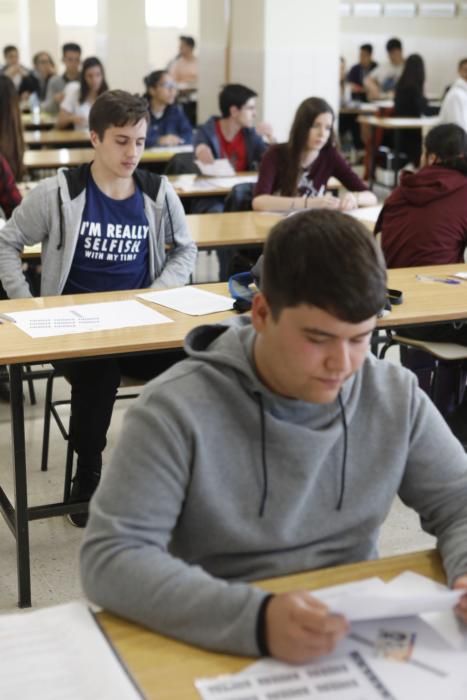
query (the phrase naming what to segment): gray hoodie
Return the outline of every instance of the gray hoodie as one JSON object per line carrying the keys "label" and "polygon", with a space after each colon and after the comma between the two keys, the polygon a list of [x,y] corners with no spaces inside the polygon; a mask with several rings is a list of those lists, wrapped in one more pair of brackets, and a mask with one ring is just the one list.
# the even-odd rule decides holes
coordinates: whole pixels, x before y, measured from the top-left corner
{"label": "gray hoodie", "polygon": [[[73,259],[86,198],[86,186],[90,165],[86,164],[75,169],[60,169],[57,175],[41,182],[14,211],[11,218],[3,228],[0,235],[0,279],[9,299],[32,296],[22,270],[21,254],[24,247],[42,243],[42,253],[41,296],[61,295],[68,277]],[[185,284],[193,271],[196,259],[196,247],[188,231],[182,204],[166,177],[158,177],[146,171],[136,170],[133,176],[143,193],[144,207],[149,226],[149,255],[150,277],[154,288],[174,287]],[[166,245],[171,248],[167,254]]]}
{"label": "gray hoodie", "polygon": [[[252,360],[255,331],[244,317],[226,325],[203,326],[189,333],[185,347],[190,357],[148,384],[127,415],[120,440],[91,505],[91,514],[81,554],[83,586],[91,601],[160,632],[210,649],[257,656],[256,621],[265,593],[245,581],[377,557],[377,535],[396,494],[420,513],[424,529],[436,535],[450,580],[467,572],[467,456],[429,400],[417,387],[415,376],[401,368],[368,355],[361,369],[345,383],[341,393],[342,404],[313,404],[281,397],[269,391],[258,378]],[[344,437],[344,415],[347,428],[347,447]]]}

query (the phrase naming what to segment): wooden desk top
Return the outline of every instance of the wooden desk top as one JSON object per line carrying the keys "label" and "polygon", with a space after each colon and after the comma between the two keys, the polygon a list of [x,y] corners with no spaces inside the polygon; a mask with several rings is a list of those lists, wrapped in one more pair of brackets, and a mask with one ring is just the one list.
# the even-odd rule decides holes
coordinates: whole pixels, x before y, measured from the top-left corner
{"label": "wooden desk top", "polygon": [[[52,149],[30,150],[26,150],[23,159],[24,164],[28,169],[57,168],[64,166],[76,166],[91,161],[94,156],[94,148],[74,148],[70,149],[62,148],[50,148]],[[159,148],[144,150],[140,163],[161,163],[168,162],[173,155],[180,152],[180,148],[170,148],[163,147]],[[190,148],[184,147],[183,152],[187,152]],[[74,133],[70,131],[69,134]]]}
{"label": "wooden desk top", "polygon": [[54,129],[46,130],[28,130],[24,135],[24,141],[27,146],[53,146],[80,143],[78,144],[90,145],[90,136],[88,130],[74,130]]}
{"label": "wooden desk top", "polygon": [[50,114],[46,113],[42,113],[38,116],[34,115],[30,113],[21,113],[21,121],[24,129],[27,130],[34,129],[32,130],[43,129],[50,129],[54,127],[56,122],[56,117]]}
{"label": "wooden desk top", "polygon": [[439,122],[438,116],[430,117],[411,118],[407,117],[380,117],[372,115],[363,115],[358,117],[358,123],[365,124],[386,129],[413,129],[428,128],[434,126]]}
{"label": "wooden desk top", "polygon": [[[212,653],[169,639],[107,613],[101,613],[98,619],[148,700],[200,700],[193,683],[196,678],[214,676],[226,673],[235,673],[252,663],[254,659]],[[446,581],[438,553],[434,549],[379,560],[348,565],[262,581],[257,584],[261,588],[276,593],[300,589],[313,589],[346,582],[354,581],[377,575],[384,580],[389,580],[407,569],[441,582]]]}
{"label": "wooden desk top", "polygon": [[[180,348],[184,338],[191,329],[205,323],[213,323],[231,316],[233,312],[229,311],[201,316],[192,316],[180,313],[164,307],[140,300],[151,308],[174,320],[176,322],[152,326],[145,326],[106,331],[42,338],[32,338],[15,327],[14,323],[6,322],[0,323],[0,364],[25,363],[69,358],[88,357],[136,352],[148,352],[158,350]],[[134,299],[138,293],[151,290],[130,291],[34,298],[0,301],[0,314],[15,311],[42,309],[70,305]],[[228,296],[227,285],[220,283],[196,286]]]}
{"label": "wooden desk top", "polygon": [[250,211],[246,212],[234,212],[186,215],[187,224],[193,239],[199,248],[214,248],[232,245],[243,245],[260,244],[264,242],[274,224],[282,219],[283,215],[277,213],[257,212]]}

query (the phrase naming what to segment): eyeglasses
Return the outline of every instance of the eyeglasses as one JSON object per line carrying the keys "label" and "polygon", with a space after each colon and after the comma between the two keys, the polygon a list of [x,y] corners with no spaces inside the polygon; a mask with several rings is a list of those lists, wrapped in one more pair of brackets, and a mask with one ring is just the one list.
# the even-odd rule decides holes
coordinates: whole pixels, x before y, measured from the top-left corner
{"label": "eyeglasses", "polygon": [[165,82],[159,83],[158,87],[160,87],[170,89],[176,89],[176,83],[167,81],[163,81]]}

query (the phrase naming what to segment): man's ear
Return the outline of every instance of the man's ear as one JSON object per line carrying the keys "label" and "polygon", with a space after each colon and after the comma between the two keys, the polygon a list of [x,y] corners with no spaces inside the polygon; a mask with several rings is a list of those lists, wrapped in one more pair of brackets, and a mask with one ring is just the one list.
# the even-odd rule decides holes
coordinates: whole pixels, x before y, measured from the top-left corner
{"label": "man's ear", "polygon": [[96,147],[96,146],[102,142],[99,136],[96,131],[91,130],[90,133],[90,138],[91,144],[95,149]]}
{"label": "man's ear", "polygon": [[271,311],[267,300],[262,292],[257,292],[253,298],[251,312],[252,324],[257,332],[262,332],[266,326],[271,317]]}
{"label": "man's ear", "polygon": [[427,165],[432,165],[438,162],[438,158],[435,154],[427,153],[426,152],[425,160]]}

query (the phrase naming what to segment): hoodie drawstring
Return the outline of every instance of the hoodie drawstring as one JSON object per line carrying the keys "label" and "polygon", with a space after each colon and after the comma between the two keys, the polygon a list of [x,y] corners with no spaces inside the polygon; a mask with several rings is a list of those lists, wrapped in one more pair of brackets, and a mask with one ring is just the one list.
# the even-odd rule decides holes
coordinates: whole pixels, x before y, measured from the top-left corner
{"label": "hoodie drawstring", "polygon": [[260,413],[261,437],[262,468],[263,484],[259,513],[259,517],[263,517],[268,493],[268,475],[266,455],[266,442],[265,419],[265,415],[262,395],[257,391],[255,395],[258,401]]}
{"label": "hoodie drawstring", "polygon": [[63,228],[62,202],[60,187],[59,186],[57,190],[58,200],[59,223],[60,236],[59,237],[59,242],[56,249],[60,250],[63,244],[64,235]]}
{"label": "hoodie drawstring", "polygon": [[339,497],[336,508],[336,510],[340,511],[342,507],[345,488],[346,472],[346,467],[348,444],[348,430],[346,417],[345,410],[341,394],[339,391],[338,398],[341,413],[341,417],[343,426],[344,438],[344,444],[343,457],[341,471],[341,485]]}

